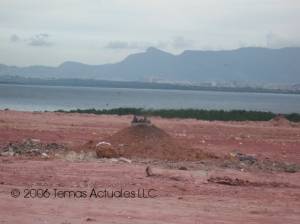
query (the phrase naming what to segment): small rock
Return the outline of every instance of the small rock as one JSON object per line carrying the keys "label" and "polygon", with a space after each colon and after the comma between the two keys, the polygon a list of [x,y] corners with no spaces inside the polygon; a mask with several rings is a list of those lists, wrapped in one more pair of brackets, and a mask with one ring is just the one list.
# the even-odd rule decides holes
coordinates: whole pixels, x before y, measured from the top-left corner
{"label": "small rock", "polygon": [[188,170],[187,167],[183,166],[179,167],[179,170]]}
{"label": "small rock", "polygon": [[146,176],[149,177],[154,175],[152,170],[150,166],[147,166],[145,172],[146,170]]}
{"label": "small rock", "polygon": [[127,163],[131,163],[133,162],[129,159],[122,157],[120,157],[119,160],[120,161]]}
{"label": "small rock", "polygon": [[110,161],[113,162],[118,162],[119,160],[115,158],[111,158]]}
{"label": "small rock", "polygon": [[41,142],[40,139],[31,139],[31,142],[36,143],[40,143]]}
{"label": "small rock", "polygon": [[43,153],[41,154],[42,158],[49,158],[49,155],[45,153]]}
{"label": "small rock", "polygon": [[8,151],[3,152],[2,151],[1,156],[13,156],[16,154],[12,151],[10,150]]}
{"label": "small rock", "polygon": [[230,156],[237,159],[242,162],[250,164],[250,165],[255,163],[256,161],[257,163],[257,159],[254,156],[243,154],[239,152],[232,152],[231,151]]}

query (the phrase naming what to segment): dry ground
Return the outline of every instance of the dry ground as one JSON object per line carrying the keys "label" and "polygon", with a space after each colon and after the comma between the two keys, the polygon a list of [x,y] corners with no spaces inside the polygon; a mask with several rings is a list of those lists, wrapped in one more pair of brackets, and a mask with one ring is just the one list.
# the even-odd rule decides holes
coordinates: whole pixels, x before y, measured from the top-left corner
{"label": "dry ground", "polygon": [[[227,168],[198,166],[188,170],[171,169],[167,162],[136,160],[131,164],[104,159],[92,159],[88,161],[67,161],[63,159],[54,159],[46,160],[34,158],[0,157],[0,223],[143,223],[296,223],[300,223],[300,173],[273,172],[261,170],[250,172]],[[260,158],[267,157],[275,161],[300,163],[300,126],[296,124],[277,124],[273,122],[211,122],[190,120],[152,118],[152,122],[183,145],[207,151],[219,156],[226,155],[234,150]],[[17,142],[27,138],[40,139],[42,142],[64,144],[70,149],[79,150],[87,141],[100,141],[128,126],[131,116],[101,116],[81,114],[39,113],[8,111],[0,111],[0,148],[10,142]],[[137,191],[139,189],[155,189],[156,198],[68,198],[52,198],[54,189],[65,191],[85,191],[89,194],[92,189],[114,191],[121,190]],[[246,180],[251,184],[232,186],[206,181],[213,177],[228,177]],[[24,198],[24,189],[48,189],[52,195],[48,198]],[[150,163],[156,176],[146,177],[145,169]],[[17,199],[11,196],[12,189],[21,189],[21,194]],[[181,164],[188,166],[188,161]]]}

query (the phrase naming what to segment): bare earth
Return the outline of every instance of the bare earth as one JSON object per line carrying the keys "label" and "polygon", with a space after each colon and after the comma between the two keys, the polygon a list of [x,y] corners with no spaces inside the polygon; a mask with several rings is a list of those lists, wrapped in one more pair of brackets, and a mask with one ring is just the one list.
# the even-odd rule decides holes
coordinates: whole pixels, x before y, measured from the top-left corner
{"label": "bare earth", "polygon": [[[220,166],[212,162],[208,166],[200,161],[181,161],[174,163],[163,161],[132,158],[132,163],[110,159],[101,159],[91,158],[86,160],[57,158],[48,159],[14,156],[0,156],[0,223],[57,223],[61,224],[78,223],[185,223],[197,224],[202,223],[300,223],[300,171],[295,173],[263,170],[246,170]],[[267,158],[271,161],[300,164],[300,124],[280,122],[212,122],[192,120],[152,118],[152,122],[167,133],[182,145],[198,150],[202,150],[222,158],[234,151],[255,156],[255,158]],[[101,116],[82,114],[39,113],[8,111],[0,111],[0,149],[10,143],[21,142],[25,139],[39,139],[41,142],[63,144],[70,150],[78,152],[85,150],[82,146],[89,142],[98,142],[129,126],[131,116]],[[89,197],[92,190],[101,191],[133,191],[154,189],[152,198],[133,197],[129,198],[103,198]],[[28,189],[48,189],[49,197],[26,198],[24,193]],[[77,192],[76,196],[80,196],[80,192],[86,191],[88,197],[69,197],[67,193],[62,197],[54,197],[54,190],[64,192]],[[150,164],[154,175],[147,178],[145,170]],[[12,189],[20,189],[20,196],[15,198],[11,196]],[[222,183],[224,177],[230,178],[235,184]],[[188,170],[178,170],[182,165]]]}

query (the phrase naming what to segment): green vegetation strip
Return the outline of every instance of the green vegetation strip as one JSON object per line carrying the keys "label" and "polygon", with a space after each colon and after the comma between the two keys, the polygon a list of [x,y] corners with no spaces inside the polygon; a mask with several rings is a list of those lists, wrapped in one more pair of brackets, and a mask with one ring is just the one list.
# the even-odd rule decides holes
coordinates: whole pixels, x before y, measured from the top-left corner
{"label": "green vegetation strip", "polygon": [[[105,109],[101,110],[91,109],[79,109],[67,111],[61,110],[55,112],[74,113],[79,113],[100,114],[126,115],[130,115],[134,114],[136,115],[159,116],[165,118],[189,118],[205,120],[214,121],[212,120],[227,121],[267,121],[277,116],[275,113],[269,112],[250,111],[240,110],[233,110],[229,111],[219,110],[213,110],[191,109],[154,109],[132,108],[117,108],[113,109]],[[300,122],[300,114],[293,113],[283,115],[287,120],[295,122]]]}

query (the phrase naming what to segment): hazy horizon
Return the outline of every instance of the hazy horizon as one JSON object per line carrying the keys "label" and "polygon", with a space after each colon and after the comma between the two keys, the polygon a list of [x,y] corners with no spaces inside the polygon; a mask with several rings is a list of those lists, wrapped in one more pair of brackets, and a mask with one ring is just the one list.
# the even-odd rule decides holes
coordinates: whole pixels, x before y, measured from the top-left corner
{"label": "hazy horizon", "polygon": [[244,1],[230,0],[219,1],[215,0],[209,0],[198,1],[192,0],[182,1],[178,0],[150,1],[126,0],[99,1],[93,0],[87,2],[78,0],[51,0],[40,1],[34,0],[21,1],[13,0],[2,0],[0,4],[0,64],[20,66],[37,65],[56,66],[66,61],[74,61],[86,64],[101,64],[112,63],[120,61],[130,54],[141,52],[151,46],[155,47],[173,54],[179,54],[185,50],[227,50],[245,47],[265,47],[269,48],[300,47],[300,31],[296,28],[300,19],[300,2],[292,0],[283,1],[275,0],[248,0]]}
{"label": "hazy horizon", "polygon": [[[287,46],[287,47],[274,48],[262,47],[252,46],[242,47],[230,49],[211,50],[195,49],[187,49],[180,51],[182,52],[176,53],[170,52],[166,50],[158,48],[158,47],[149,46],[149,47],[144,50],[139,51],[134,53],[129,53],[129,54],[124,56],[124,58],[120,58],[119,60],[110,62],[108,63],[100,63],[102,62],[92,64],[86,63],[80,61],[76,61],[70,60],[63,61],[55,65],[35,64],[31,64],[23,66],[19,66],[14,64],[6,64],[4,65],[10,66],[23,67],[40,66],[53,67],[57,67],[67,62],[81,63],[82,64],[94,66],[92,65],[116,64],[121,62],[127,58],[129,56],[133,54],[137,54],[147,52],[148,49],[153,48],[157,49],[157,50],[165,52],[173,55],[176,56],[180,55],[187,51],[210,51],[214,52],[223,51],[232,51],[249,48],[259,48],[273,50],[278,50],[288,48],[300,48],[300,47],[291,47]],[[4,64],[5,63],[1,63],[0,61],[0,64]]]}

